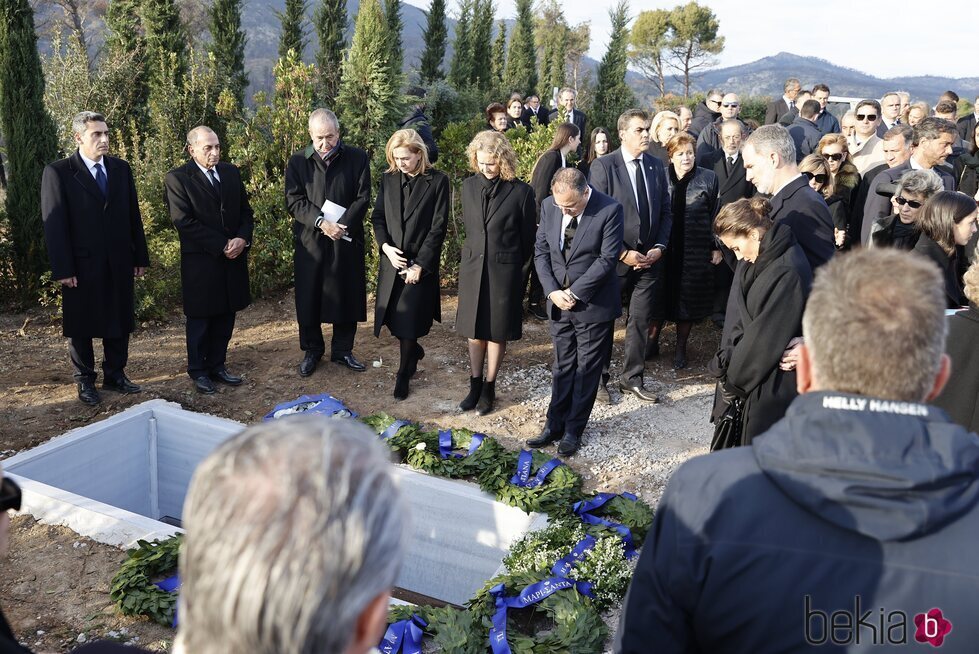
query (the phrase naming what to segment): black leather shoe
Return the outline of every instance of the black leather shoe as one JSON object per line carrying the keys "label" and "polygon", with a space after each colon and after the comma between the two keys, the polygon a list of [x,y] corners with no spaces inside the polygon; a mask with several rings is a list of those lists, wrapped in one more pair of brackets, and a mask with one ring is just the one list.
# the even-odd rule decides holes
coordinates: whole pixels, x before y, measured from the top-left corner
{"label": "black leather shoe", "polygon": [[400,372],[396,377],[396,382],[393,393],[394,398],[399,401],[406,399],[409,394],[409,384],[410,376]]}
{"label": "black leather shoe", "polygon": [[596,396],[596,401],[609,405],[613,405],[613,401],[610,394],[607,386],[607,382],[602,381],[599,385]]}
{"label": "black leather shoe", "polygon": [[366,370],[366,366],[360,362],[351,354],[339,356],[336,355],[331,356],[331,361],[338,363],[356,372],[363,372]]}
{"label": "black leather shoe", "polygon": [[567,457],[575,454],[581,446],[581,437],[565,433],[558,446],[557,452],[559,456]]}
{"label": "black leather shoe", "polygon": [[243,383],[243,379],[242,377],[230,374],[226,369],[223,369],[218,371],[212,372],[210,376],[212,380],[220,382],[230,386],[237,386]]}
{"label": "black leather shoe", "polygon": [[119,379],[113,380],[103,380],[102,389],[123,394],[133,394],[141,392],[141,387],[135,384],[123,375]]}
{"label": "black leather shoe", "polygon": [[78,397],[81,402],[87,405],[91,406],[99,404],[101,402],[101,398],[95,385],[93,382],[82,382],[77,384],[78,390]]}
{"label": "black leather shoe", "polygon": [[214,384],[207,375],[202,375],[193,379],[194,384],[197,391],[202,394],[207,395],[215,394],[217,390]]}
{"label": "black leather shoe", "polygon": [[544,305],[537,303],[533,303],[528,306],[528,312],[535,318],[542,321],[547,320],[548,316]]}
{"label": "black leather shoe", "polygon": [[619,389],[624,393],[632,394],[641,400],[652,403],[658,403],[659,399],[657,396],[651,393],[640,386],[633,386],[621,381],[619,383]]}
{"label": "black leather shoe", "polygon": [[298,368],[301,377],[309,377],[315,370],[320,359],[320,355],[313,354],[307,352],[304,357]]}
{"label": "black leather shoe", "polygon": [[525,443],[528,447],[535,448],[541,448],[546,446],[561,439],[563,435],[563,430],[552,430],[549,426],[545,426],[541,433],[536,437],[525,441]]}

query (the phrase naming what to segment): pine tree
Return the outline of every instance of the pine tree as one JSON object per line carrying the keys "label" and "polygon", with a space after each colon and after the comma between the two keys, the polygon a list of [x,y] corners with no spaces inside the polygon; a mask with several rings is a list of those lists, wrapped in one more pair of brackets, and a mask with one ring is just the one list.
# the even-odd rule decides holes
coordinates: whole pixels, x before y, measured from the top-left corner
{"label": "pine tree", "polygon": [[539,54],[540,70],[540,89],[546,96],[555,87],[560,88],[564,86],[569,35],[569,28],[562,9],[556,0],[550,0],[539,5],[538,17],[535,23],[535,29]]}
{"label": "pine tree", "polygon": [[476,0],[472,36],[472,43],[473,75],[470,81],[473,86],[484,93],[489,92],[492,86],[492,69],[493,43],[492,34],[495,8],[492,0]]}
{"label": "pine tree", "polygon": [[535,92],[538,82],[536,58],[536,50],[534,34],[534,23],[532,11],[533,0],[516,0],[516,23],[511,33],[509,48],[505,71],[505,84],[509,89],[527,94]]}
{"label": "pine tree", "polygon": [[148,77],[150,68],[146,55],[148,48],[138,10],[138,0],[114,0],[108,4],[105,20],[108,33],[106,39],[106,56],[113,60],[129,59],[134,63],[130,69],[129,91],[131,95],[129,118],[128,123],[116,126],[121,140],[127,142],[133,131],[140,132],[146,121],[149,92]]}
{"label": "pine tree", "polygon": [[472,35],[475,5],[475,0],[460,0],[460,15],[456,24],[454,41],[453,45],[454,51],[450,66],[449,79],[450,84],[458,91],[468,87],[473,76],[475,65],[473,58]]}
{"label": "pine tree", "polygon": [[346,0],[321,0],[314,13],[314,23],[319,43],[316,57],[317,79],[317,100],[322,105],[330,107],[334,106],[339,87],[347,20]]}
{"label": "pine tree", "polygon": [[289,50],[294,50],[301,62],[307,42],[304,23],[306,19],[307,4],[306,0],[285,0],[284,12],[275,12],[280,21],[281,29],[278,50],[279,57],[284,58]]}
{"label": "pine tree", "polygon": [[173,73],[180,84],[186,75],[188,63],[187,36],[180,19],[179,10],[174,0],[144,0],[139,3],[147,47],[148,79],[150,90],[159,81],[164,63],[173,54],[175,58],[175,68]]}
{"label": "pine tree", "polygon": [[403,68],[403,52],[402,37],[403,23],[401,17],[401,4],[400,0],[385,0],[385,15],[387,26],[387,32],[389,52],[389,66],[392,75],[401,75]]}
{"label": "pine tree", "polygon": [[507,30],[505,21],[501,19],[498,23],[497,28],[497,36],[493,44],[492,65],[492,90],[494,94],[500,97],[507,95],[507,91],[504,82],[504,77],[506,57],[507,35]]}
{"label": "pine tree", "polygon": [[244,105],[245,91],[248,84],[248,78],[244,68],[244,50],[247,38],[241,26],[242,0],[215,0],[210,9],[210,32],[213,39],[209,49],[214,58],[219,79],[224,80],[226,87],[234,96],[239,108]]}
{"label": "pine tree", "polygon": [[125,52],[140,49],[145,51],[145,41],[138,11],[138,0],[114,0],[108,3],[105,16],[105,22],[109,33],[106,38],[106,46],[110,52]]}
{"label": "pine tree", "polygon": [[379,0],[362,0],[357,16],[351,45],[343,62],[342,79],[337,101],[342,132],[346,141],[366,149],[371,156],[384,146],[401,114],[402,107],[399,94],[400,78],[391,77],[389,63],[389,43],[386,31],[386,22]]}
{"label": "pine tree", "polygon": [[447,41],[447,31],[445,11],[446,7],[445,0],[432,0],[427,15],[427,24],[424,33],[425,50],[421,59],[420,70],[420,76],[423,84],[428,84],[444,78],[445,74],[441,67],[444,60]]}
{"label": "pine tree", "polygon": [[599,65],[597,74],[598,80],[592,113],[595,125],[615,125],[619,115],[635,104],[635,97],[625,80],[628,60],[627,55],[629,32],[627,25],[629,21],[627,0],[620,0],[616,6],[609,11],[612,28],[608,48]]}
{"label": "pine tree", "polygon": [[41,276],[48,268],[40,206],[40,190],[43,166],[57,156],[56,129],[44,105],[44,82],[33,19],[34,14],[28,0],[0,0],[0,127],[6,140],[9,180],[5,203],[6,223],[3,227],[13,245],[13,267],[18,297],[24,305],[34,304],[38,294]]}

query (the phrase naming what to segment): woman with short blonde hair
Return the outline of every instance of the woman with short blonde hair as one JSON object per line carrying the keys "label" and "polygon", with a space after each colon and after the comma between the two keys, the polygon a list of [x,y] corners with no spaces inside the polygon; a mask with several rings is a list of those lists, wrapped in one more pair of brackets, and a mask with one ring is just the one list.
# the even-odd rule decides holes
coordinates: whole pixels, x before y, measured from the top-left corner
{"label": "woman with short blonde hair", "polygon": [[506,181],[512,180],[516,177],[517,155],[509,141],[501,132],[486,130],[477,134],[466,148],[466,154],[470,170],[475,173],[481,172],[476,156],[480,152],[494,157],[498,162],[500,167],[499,176]]}
{"label": "woman with short blonde hair", "polygon": [[414,175],[426,172],[432,167],[428,155],[428,149],[419,133],[413,129],[403,129],[395,132],[388,141],[385,148],[385,154],[388,167],[384,172],[389,173],[399,172],[399,168],[395,161],[393,151],[398,148],[408,148],[414,153],[422,155],[417,160],[416,169],[408,173]]}

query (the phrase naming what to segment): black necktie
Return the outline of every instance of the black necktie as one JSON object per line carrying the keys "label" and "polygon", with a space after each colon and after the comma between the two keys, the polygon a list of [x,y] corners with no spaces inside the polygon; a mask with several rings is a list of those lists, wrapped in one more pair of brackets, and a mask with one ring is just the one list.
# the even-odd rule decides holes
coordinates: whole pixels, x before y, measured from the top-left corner
{"label": "black necktie", "polygon": [[578,224],[578,217],[574,216],[565,228],[564,233],[564,240],[563,253],[566,260],[570,251]]}
{"label": "black necktie", "polygon": [[635,159],[635,176],[636,188],[638,199],[638,206],[640,221],[640,230],[639,239],[640,245],[647,240],[650,227],[650,209],[648,195],[642,163],[642,158]]}
{"label": "black necktie", "polygon": [[94,166],[96,173],[95,180],[103,196],[107,199],[107,179],[101,164],[97,162]]}
{"label": "black necktie", "polygon": [[211,182],[214,188],[218,195],[220,195],[221,187],[220,182],[217,177],[213,169],[208,169],[207,172]]}

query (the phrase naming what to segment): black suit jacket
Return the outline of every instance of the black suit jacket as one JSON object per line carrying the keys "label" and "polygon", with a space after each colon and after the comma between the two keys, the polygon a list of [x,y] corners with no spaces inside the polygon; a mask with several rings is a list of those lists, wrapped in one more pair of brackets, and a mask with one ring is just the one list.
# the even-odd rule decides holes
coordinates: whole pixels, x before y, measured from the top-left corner
{"label": "black suit jacket", "polygon": [[107,179],[108,198],[104,197],[86,165],[77,151],[72,157],[54,162],[44,168],[41,184],[41,208],[45,237],[53,280],[77,277],[79,285],[74,288],[62,287],[63,334],[70,337],[120,337],[134,331],[134,268],[149,266],[149,257],[132,173],[127,161],[108,156],[102,157]]}
{"label": "black suit jacket", "polygon": [[[621,148],[592,162],[589,178],[592,186],[597,190],[616,199],[624,208],[624,243],[627,248],[644,252],[657,245],[668,246],[672,225],[671,207],[666,174],[663,164],[647,153],[642,154],[645,177],[651,215],[649,233],[641,240],[639,210],[629,168]],[[618,274],[626,274],[631,268],[620,261]]]}
{"label": "black suit jacket", "polygon": [[223,250],[231,238],[240,238],[251,245],[253,226],[253,213],[238,169],[232,164],[221,162],[215,167],[220,180],[220,195],[194,160],[186,164],[169,172],[164,179],[164,200],[179,237],[181,248],[181,275],[184,312],[189,317],[211,317],[236,312],[248,306],[250,302],[247,256],[248,248],[235,259],[227,259]]}
{"label": "black suit jacket", "polygon": [[538,124],[542,126],[547,126],[550,121],[550,113],[545,106],[541,105],[536,113],[531,109],[525,106],[521,118],[522,124],[530,131],[533,127],[531,119],[536,116]]}
{"label": "black suit jacket", "polygon": [[747,181],[743,160],[739,154],[734,164],[729,169],[729,165],[726,161],[726,154],[721,150],[699,159],[697,163],[698,166],[713,171],[718,178],[719,188],[719,198],[718,207],[720,208],[739,199],[753,197],[755,190],[754,185]]}
{"label": "black suit jacket", "polygon": [[973,112],[968,115],[958,119],[956,123],[957,130],[961,139],[965,142],[967,148],[970,153],[976,152],[975,132],[977,122],[975,112]]}
{"label": "black suit jacket", "polygon": [[785,114],[790,112],[794,104],[787,104],[783,97],[779,97],[778,99],[774,100],[767,105],[764,123],[766,125],[779,123],[778,122]]}
{"label": "black suit jacket", "polygon": [[[903,174],[912,169],[910,158],[905,163],[883,171],[875,177],[868,192],[863,210],[861,234],[861,242],[865,245],[869,242],[871,227],[876,219],[891,214],[890,198],[878,194],[877,189],[882,185],[898,181]],[[936,167],[932,170],[937,173],[942,179],[945,190],[955,190],[956,186],[954,175],[948,172],[942,167]]]}
{"label": "black suit jacket", "polygon": [[[577,154],[580,159],[585,145],[589,140],[589,134],[587,131],[587,115],[579,109],[575,108],[572,114],[572,122],[579,128],[581,140],[577,150]],[[559,121],[559,109],[554,109],[549,114],[549,122]]]}
{"label": "black suit jacket", "polygon": [[[569,320],[572,314],[576,320],[586,323],[598,323],[611,321],[622,315],[620,288],[616,267],[623,236],[623,207],[614,199],[592,188],[589,200],[581,216],[567,259],[561,248],[562,224],[563,213],[554,203],[553,197],[546,199],[542,206],[535,247],[535,265],[546,297],[556,290],[569,289],[579,300],[569,312],[561,311],[548,299],[549,314],[553,320]],[[563,283],[567,278],[569,285]]]}

